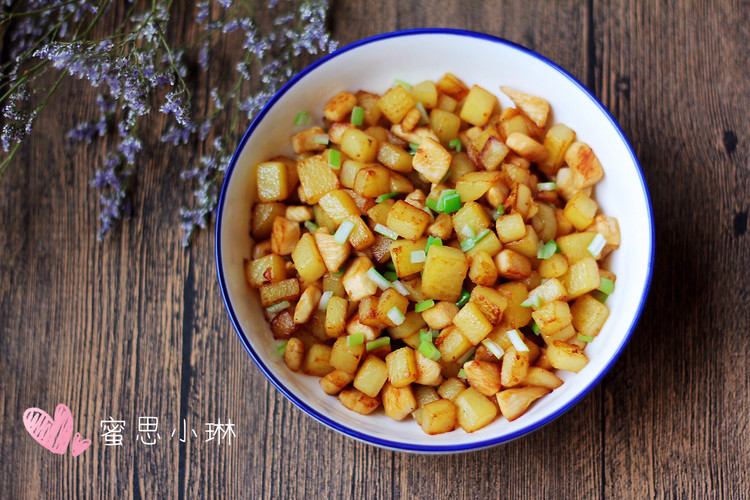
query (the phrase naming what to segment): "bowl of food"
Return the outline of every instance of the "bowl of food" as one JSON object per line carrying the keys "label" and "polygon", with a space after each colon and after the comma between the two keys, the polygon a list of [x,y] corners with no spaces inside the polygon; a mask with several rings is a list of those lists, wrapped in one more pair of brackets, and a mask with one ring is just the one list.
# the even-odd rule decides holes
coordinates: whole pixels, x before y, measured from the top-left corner
{"label": "bowl of food", "polygon": [[653,265],[654,229],[648,192],[637,159],[617,123],[591,92],[556,64],[518,45],[483,34],[456,30],[428,29],[385,34],[349,45],[311,65],[280,90],[257,116],[240,142],[226,174],[217,211],[216,263],[223,300],[240,340],[264,375],[301,410],[334,430],[376,446],[411,452],[446,453],[473,450],[503,443],[537,429],[567,411],[598,383],[625,347],[644,305]]}

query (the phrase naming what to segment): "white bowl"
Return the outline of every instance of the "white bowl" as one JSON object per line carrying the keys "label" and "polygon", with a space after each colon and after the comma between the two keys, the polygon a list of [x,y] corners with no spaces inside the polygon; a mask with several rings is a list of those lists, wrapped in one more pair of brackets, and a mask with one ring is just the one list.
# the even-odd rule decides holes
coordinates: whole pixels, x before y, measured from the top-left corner
{"label": "white bowl", "polygon": [[[654,234],[650,200],[639,164],[622,131],[607,110],[582,84],[558,66],[528,49],[484,34],[442,29],[428,29],[391,33],[364,40],[341,49],[306,68],[275,95],[252,123],[235,152],[223,185],[216,221],[216,262],[222,294],[232,322],[251,357],[271,382],[301,410],[328,426],[351,437],[378,446],[405,451],[443,453],[473,450],[502,443],[537,429],[565,412],[597,384],[624,348],[634,328],[646,298],[653,264]],[[504,107],[513,104],[498,90],[501,84],[547,98],[554,113],[551,122],[568,124],[594,150],[604,167],[605,177],[596,187],[595,196],[603,212],[618,219],[623,243],[611,259],[611,270],[617,274],[616,290],[606,303],[612,311],[600,335],[585,349],[590,361],[580,373],[559,372],[565,384],[535,403],[527,413],[511,423],[502,417],[472,434],[459,429],[442,435],[426,436],[413,419],[397,422],[385,416],[381,409],[366,417],[345,409],[335,397],[324,395],[317,378],[290,371],[275,351],[274,339],[265,321],[257,294],[246,286],[243,275],[243,259],[249,257],[251,242],[249,234],[251,208],[255,191],[251,175],[255,164],[281,153],[291,155],[289,141],[295,116],[301,110],[308,110],[317,120],[327,99],[340,90],[368,90],[381,93],[391,86],[395,78],[410,82],[437,79],[449,70],[469,85],[476,84],[496,93]]]}

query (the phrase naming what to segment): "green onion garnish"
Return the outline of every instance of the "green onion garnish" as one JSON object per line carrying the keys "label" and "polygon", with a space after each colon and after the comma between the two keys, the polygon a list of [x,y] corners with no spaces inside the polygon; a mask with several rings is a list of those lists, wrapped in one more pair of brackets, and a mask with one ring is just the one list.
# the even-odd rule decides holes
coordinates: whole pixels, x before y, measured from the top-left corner
{"label": "green onion garnish", "polygon": [[466,252],[470,250],[475,246],[476,242],[472,237],[461,242],[460,246],[461,246],[461,251]]}
{"label": "green onion garnish", "polygon": [[324,145],[328,145],[329,143],[329,138],[328,134],[316,134],[313,138],[314,143]]}
{"label": "green onion garnish", "polygon": [[541,335],[541,332],[539,326],[534,322],[532,322],[531,325],[531,329],[535,335],[536,334],[537,336]]}
{"label": "green onion garnish", "polygon": [[392,281],[393,281],[399,278],[396,272],[390,270],[383,273],[383,275],[387,280]]}
{"label": "green onion garnish", "polygon": [[459,193],[456,193],[445,196],[444,200],[444,213],[453,213],[458,211],[461,207],[461,201]]}
{"label": "green onion garnish", "polygon": [[415,143],[409,143],[409,153],[414,156],[419,148],[419,144]]}
{"label": "green onion garnish", "polygon": [[405,90],[410,91],[411,91],[412,87],[412,85],[400,79],[394,79],[394,83],[398,85],[401,85]]}
{"label": "green onion garnish", "polygon": [[384,277],[374,268],[370,268],[365,275],[378,286],[381,290],[385,290],[391,287],[391,283]]}
{"label": "green onion garnish", "polygon": [[597,290],[609,296],[614,290],[614,282],[607,278],[600,278],[600,285]]}
{"label": "green onion garnish", "polygon": [[428,115],[424,106],[422,102],[418,101],[415,105],[415,108],[419,111],[422,123],[429,123],[429,115]]}
{"label": "green onion garnish", "polygon": [[304,221],[304,225],[305,227],[310,233],[314,233],[319,227],[318,225],[311,221]]}
{"label": "green onion garnish", "polygon": [[515,348],[519,352],[526,352],[530,350],[523,341],[520,336],[518,330],[515,329],[507,331],[507,335],[509,339]]}
{"label": "green onion garnish", "polygon": [[595,337],[591,336],[587,336],[580,334],[578,334],[577,339],[588,343],[593,341]]}
{"label": "green onion garnish", "polygon": [[348,347],[352,347],[360,345],[364,343],[364,334],[362,333],[354,333],[356,334],[352,334],[347,337],[347,343]]}
{"label": "green onion garnish", "polygon": [[366,350],[371,351],[378,348],[386,346],[390,344],[390,337],[382,337],[369,342],[366,345]]}
{"label": "green onion garnish", "polygon": [[605,237],[599,233],[597,233],[587,248],[588,251],[592,256],[597,259],[607,242]]}
{"label": "green onion garnish", "polygon": [[557,189],[557,186],[555,182],[544,182],[542,183],[538,183],[537,186],[537,190],[540,191],[553,191]]}
{"label": "green onion garnish", "polygon": [[426,252],[423,250],[418,250],[416,251],[412,251],[411,254],[410,259],[411,257],[411,263],[421,263],[425,262],[426,258]]}
{"label": "green onion garnish", "polygon": [[276,348],[276,354],[279,356],[283,356],[285,352],[288,341],[284,341],[280,342],[278,346]]}
{"label": "green onion garnish", "polygon": [[462,150],[462,146],[461,142],[457,137],[449,142],[449,147],[454,149],[455,150],[460,153]]}
{"label": "green onion garnish", "polygon": [[436,206],[436,210],[440,212],[445,212],[445,197],[456,193],[455,189],[446,189],[441,191]]}
{"label": "green onion garnish", "polygon": [[462,367],[458,372],[457,377],[460,378],[466,379],[467,378],[466,376],[465,371]]}
{"label": "green onion garnish", "polygon": [[318,309],[322,311],[325,311],[328,303],[334,292],[330,291],[325,291],[321,296],[321,298],[318,305]]}
{"label": "green onion garnish", "polygon": [[336,169],[340,169],[341,165],[341,159],[340,152],[334,149],[330,149],[328,157],[328,163],[330,167]]}
{"label": "green onion garnish", "polygon": [[359,126],[363,124],[364,114],[364,108],[356,106],[352,109],[351,116],[351,125]]}
{"label": "green onion garnish", "polygon": [[476,236],[475,241],[477,243],[483,239],[490,231],[489,229],[485,229],[482,231]]}
{"label": "green onion garnish", "polygon": [[468,225],[467,225],[462,228],[461,233],[468,238],[476,238],[476,234],[474,230]]}
{"label": "green onion garnish", "polygon": [[394,231],[386,226],[379,223],[372,229],[376,232],[393,240],[395,240],[398,238],[398,234]]}
{"label": "green onion garnish", "polygon": [[387,317],[397,326],[401,325],[405,320],[405,315],[397,308],[399,307],[393,306],[387,313]]}
{"label": "green onion garnish", "polygon": [[375,203],[381,203],[386,200],[397,196],[401,193],[397,192],[392,192],[390,193],[384,194],[377,197],[375,201],[377,202]]}
{"label": "green onion garnish", "polygon": [[434,199],[428,198],[426,200],[426,207],[436,212],[438,212],[437,207],[437,203]]}
{"label": "green onion garnish", "polygon": [[443,246],[442,240],[439,238],[428,236],[428,240],[426,246],[425,253],[427,254],[431,245]]}
{"label": "green onion garnish", "polygon": [[337,272],[330,273],[337,276],[342,276],[345,270],[341,269]]}
{"label": "green onion garnish", "polygon": [[523,302],[522,301],[521,306],[526,307],[531,307],[538,308],[540,305],[540,297],[536,294],[530,294],[527,299]]}
{"label": "green onion garnish", "polygon": [[498,206],[496,210],[492,212],[492,214],[493,220],[497,221],[498,220],[500,216],[504,214],[504,208],[502,204]]}
{"label": "green onion garnish", "polygon": [[473,347],[466,353],[460,358],[457,361],[459,365],[463,365],[466,362],[473,357],[477,349]]}
{"label": "green onion garnish", "polygon": [[284,301],[277,303],[270,306],[266,308],[266,311],[270,313],[270,314],[274,314],[278,313],[287,308],[291,305],[289,301]]}
{"label": "green onion garnish", "polygon": [[429,330],[423,329],[421,330],[420,331],[420,342],[424,342],[431,343],[433,342],[433,338]]}
{"label": "green onion garnish", "polygon": [[396,269],[394,262],[389,260],[386,264],[386,267],[387,269],[395,271]]}
{"label": "green onion garnish", "polygon": [[419,352],[426,357],[434,361],[438,361],[441,359],[441,355],[440,351],[436,348],[432,342],[428,342],[422,341],[418,348]]}
{"label": "green onion garnish", "polygon": [[552,257],[556,253],[560,250],[559,246],[557,244],[554,239],[545,244],[540,246],[537,254],[537,258],[542,259],[548,259]]}
{"label": "green onion garnish", "polygon": [[420,302],[415,305],[415,312],[422,312],[434,306],[435,304],[434,300],[430,299],[427,299],[427,300]]}
{"label": "green onion garnish", "polygon": [[393,282],[392,280],[392,285],[395,290],[402,295],[408,297],[411,293],[401,282],[394,278]]}
{"label": "green onion garnish", "polygon": [[295,117],[294,121],[294,125],[297,126],[305,126],[309,124],[310,120],[310,116],[308,112],[304,110],[300,111],[299,111]]}
{"label": "green onion garnish", "polygon": [[451,171],[450,169],[446,171],[446,173],[440,181],[440,184],[442,184],[447,180],[451,173]]}
{"label": "green onion garnish", "polygon": [[347,241],[349,237],[355,226],[352,222],[348,220],[344,220],[339,227],[334,235],[334,240],[341,245],[344,245]]}
{"label": "green onion garnish", "polygon": [[499,359],[503,356],[504,352],[501,346],[494,341],[488,338],[482,339],[482,344],[490,351],[492,355]]}
{"label": "green onion garnish", "polygon": [[462,292],[460,298],[455,304],[459,307],[463,307],[470,300],[471,296],[470,292],[466,291],[467,290],[462,290]]}

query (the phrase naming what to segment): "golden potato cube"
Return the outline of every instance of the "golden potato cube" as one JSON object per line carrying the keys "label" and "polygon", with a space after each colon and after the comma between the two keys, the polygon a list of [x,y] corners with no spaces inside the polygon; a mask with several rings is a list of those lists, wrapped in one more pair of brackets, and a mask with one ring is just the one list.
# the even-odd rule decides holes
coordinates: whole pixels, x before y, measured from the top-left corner
{"label": "golden potato cube", "polygon": [[568,261],[564,254],[555,254],[551,257],[547,259],[541,260],[538,269],[541,278],[546,279],[558,278],[567,272],[568,268]]}
{"label": "golden potato cube", "polygon": [[317,204],[313,206],[314,220],[315,223],[322,228],[324,228],[329,232],[334,231],[335,232],[338,226],[328,215],[322,208],[320,205]]}
{"label": "golden potato cube", "polygon": [[497,415],[498,409],[490,400],[475,389],[471,387],[461,393],[455,400],[455,404],[457,408],[457,423],[467,432],[473,432],[482,428],[494,420]]}
{"label": "golden potato cube", "polygon": [[341,169],[339,171],[340,184],[349,189],[353,189],[356,175],[361,168],[373,164],[356,161],[349,159],[342,159]]}
{"label": "golden potato cube", "polygon": [[318,203],[330,218],[338,225],[352,215],[360,216],[360,212],[355,202],[352,198],[345,190],[338,189],[329,192],[325,194],[319,199]]}
{"label": "golden potato cube", "polygon": [[274,283],[265,283],[260,288],[260,296],[262,305],[265,307],[284,301],[289,301],[296,300],[299,296],[300,292],[299,281],[295,278],[290,278]]}
{"label": "golden potato cube", "polygon": [[539,162],[538,167],[540,171],[550,177],[553,177],[561,167],[564,159],[564,155],[570,145],[576,140],[576,133],[564,124],[556,124],[549,129],[542,143],[549,153],[543,161]]}
{"label": "golden potato cube", "polygon": [[354,346],[349,346],[348,341],[346,336],[342,336],[337,339],[332,348],[329,361],[330,365],[337,370],[343,371],[351,374],[355,373],[365,350],[365,343]]}
{"label": "golden potato cube", "polygon": [[385,413],[389,417],[398,421],[402,420],[412,413],[418,407],[412,389],[409,385],[402,387],[396,387],[389,382],[386,382],[382,390],[382,401]]}
{"label": "golden potato cube", "polygon": [[526,225],[525,227],[526,233],[524,237],[518,240],[505,244],[505,248],[512,250],[528,258],[532,262],[532,266],[536,268],[538,250],[539,248],[540,242],[538,237],[532,226]]}
{"label": "golden potato cube", "polygon": [[434,222],[428,226],[427,231],[428,235],[438,238],[445,239],[449,239],[453,230],[451,214],[442,213],[437,215]]}
{"label": "golden potato cube", "polygon": [[[349,129],[356,127],[350,123],[346,122],[336,122],[329,125],[328,131],[329,145],[332,144],[340,145],[342,142],[344,133]],[[325,155],[330,153],[324,152]]]}
{"label": "golden potato cube", "polygon": [[280,255],[288,255],[292,253],[298,242],[300,237],[300,228],[299,223],[289,221],[283,217],[276,217],[273,222],[272,226],[271,243],[273,253]]}
{"label": "golden potato cube", "polygon": [[376,94],[363,91],[356,92],[357,101],[357,105],[362,108],[364,112],[363,121],[363,125],[374,126],[379,122],[382,112],[378,103],[380,96]]}
{"label": "golden potato cube", "polygon": [[509,249],[502,249],[495,257],[495,262],[499,276],[511,280],[521,280],[529,277],[531,273],[531,263],[527,257]]}
{"label": "golden potato cube", "polygon": [[378,101],[379,106],[384,116],[391,122],[395,124],[400,122],[409,110],[413,108],[416,102],[412,95],[401,85],[396,85],[388,90]]}
{"label": "golden potato cube", "polygon": [[411,132],[418,124],[421,118],[421,114],[416,108],[412,108],[412,109],[408,111],[401,121],[401,126],[404,131]]}
{"label": "golden potato cube", "polygon": [[394,205],[387,218],[387,226],[403,238],[414,241],[421,237],[430,221],[430,216],[426,212],[415,207],[399,199]]}
{"label": "golden potato cube", "polygon": [[344,298],[346,298],[346,293],[345,289],[343,285],[343,276],[327,272],[324,276],[323,281],[322,289],[324,292],[331,291],[333,295]]}
{"label": "golden potato cube", "polygon": [[576,337],[576,332],[571,323],[563,328],[559,330],[552,333],[541,333],[542,338],[547,345],[551,344],[555,341],[560,341],[567,342],[575,337]]}
{"label": "golden potato cube", "polygon": [[313,216],[313,212],[311,208],[306,206],[287,206],[285,210],[285,214],[282,216],[291,222],[297,223],[312,220]]}
{"label": "golden potato cube", "polygon": [[438,91],[449,96],[457,101],[462,100],[469,93],[469,89],[461,80],[451,73],[448,72],[437,81],[436,86]]}
{"label": "golden potato cube", "polygon": [[325,117],[332,122],[338,122],[343,121],[352,110],[357,103],[357,98],[352,94],[348,92],[342,91],[332,97],[324,106],[323,111]]}
{"label": "golden potato cube", "polygon": [[348,306],[348,301],[342,297],[331,296],[326,307],[325,326],[326,334],[332,338],[337,338],[344,334],[346,322],[346,318]]}
{"label": "golden potato cube", "polygon": [[307,350],[302,365],[302,371],[306,374],[322,377],[333,371],[334,369],[329,362],[332,348],[330,346],[316,343]]}
{"label": "golden potato cube", "polygon": [[375,205],[367,211],[367,215],[372,223],[371,226],[372,228],[376,224],[386,225],[387,221],[388,214],[394,205],[396,200],[389,199]]}
{"label": "golden potato cube", "polygon": [[459,311],[459,307],[453,302],[446,301],[436,302],[434,306],[422,312],[421,314],[428,326],[432,329],[440,330],[452,323],[454,318]]}
{"label": "golden potato cube", "polygon": [[399,277],[405,277],[422,271],[424,267],[424,262],[412,262],[412,252],[420,251],[424,251],[426,247],[427,238],[420,238],[415,241],[407,240],[399,240],[393,241],[390,245],[390,253],[391,259],[394,264],[396,272]]}
{"label": "golden potato cube", "polygon": [[562,252],[562,254],[566,257],[568,265],[572,264],[584,258],[592,257],[588,250],[588,246],[595,237],[596,233],[586,231],[588,232],[573,233],[558,237],[556,241]]}
{"label": "golden potato cube", "polygon": [[414,382],[423,386],[439,386],[442,382],[442,368],[440,363],[424,356],[420,351],[416,350],[415,353],[415,357],[417,376]]}
{"label": "golden potato cube", "polygon": [[565,163],[571,168],[573,174],[574,188],[580,190],[590,187],[597,183],[603,176],[603,169],[601,164],[591,148],[586,144],[582,142],[573,142],[566,150],[564,156]]}
{"label": "golden potato cube", "polygon": [[461,123],[461,119],[455,114],[451,112],[436,108],[431,110],[429,117],[430,119],[430,127],[436,134],[440,143],[444,146],[448,146],[451,141],[457,138]]}
{"label": "golden potato cube", "polygon": [[328,165],[328,160],[322,155],[316,155],[305,158],[298,163],[298,171],[300,180],[301,190],[307,203],[310,204],[317,204],[320,198],[327,193],[338,188],[340,184],[338,178]]}
{"label": "golden potato cube", "polygon": [[453,226],[459,241],[463,241],[471,237],[470,234],[478,235],[482,230],[490,227],[492,220],[485,209],[475,201],[464,203],[464,204],[453,216]]}
{"label": "golden potato cube", "polygon": [[471,303],[475,304],[487,320],[492,324],[496,324],[502,319],[504,311],[508,306],[508,298],[503,294],[497,290],[484,286],[476,286],[471,293]]}
{"label": "golden potato cube", "polygon": [[489,171],[496,171],[500,166],[503,160],[509,152],[508,146],[495,137],[490,137],[485,143],[482,149],[477,156],[478,161],[480,165]]}
{"label": "golden potato cube", "polygon": [[567,290],[559,280],[555,278],[551,278],[533,289],[529,293],[529,297],[534,296],[539,297],[540,306],[544,306],[553,301],[567,301]]}
{"label": "golden potato cube", "polygon": [[486,318],[476,304],[472,302],[468,302],[458,313],[453,320],[454,325],[458,328],[460,332],[472,345],[476,345],[483,340],[492,329],[492,325]]}
{"label": "golden potato cube", "polygon": [[548,347],[546,353],[548,359],[551,365],[555,368],[578,373],[587,365],[588,359],[581,349],[568,343],[560,341],[554,341]]}
{"label": "golden potato cube", "polygon": [[361,196],[368,197],[376,197],[391,192],[391,188],[390,184],[391,178],[389,172],[385,167],[373,165],[374,166],[366,166],[360,169],[356,174],[353,188],[355,192]]}
{"label": "golden potato cube", "polygon": [[245,266],[245,274],[247,283],[252,287],[258,288],[265,283],[270,282],[278,282],[286,279],[286,261],[278,255],[274,254],[269,255],[250,261],[246,261]]}
{"label": "golden potato cube", "polygon": [[498,238],[503,244],[522,239],[526,234],[526,227],[522,215],[518,213],[513,213],[509,214],[501,215],[496,222],[496,229]]}
{"label": "golden potato cube", "polygon": [[491,362],[474,360],[468,362],[463,365],[467,380],[474,389],[486,396],[494,396],[501,388],[501,370],[498,364]]}
{"label": "golden potato cube", "polygon": [[468,202],[477,200],[483,196],[495,183],[500,181],[501,175],[499,172],[480,171],[478,172],[468,172],[460,177],[456,183],[456,192],[460,195],[462,202]]}
{"label": "golden potato cube", "polygon": [[[456,184],[460,178],[469,173],[476,172],[478,167],[473,162],[467,152],[460,152],[453,155],[447,179],[447,182]],[[463,201],[469,201],[468,199]]]}
{"label": "golden potato cube", "polygon": [[506,388],[517,386],[525,379],[530,363],[530,352],[526,351],[518,352],[515,347],[511,346],[506,349],[502,359],[501,376],[501,385]]}
{"label": "golden potato cube", "polygon": [[494,109],[497,104],[498,100],[496,96],[479,86],[475,85],[470,89],[460,113],[460,118],[469,123],[476,126],[484,126],[487,122]]}
{"label": "golden potato cube", "polygon": [[380,335],[380,330],[370,326],[365,325],[361,323],[357,314],[354,314],[347,323],[346,330],[347,335],[363,334],[365,343],[375,340]]}
{"label": "golden potato cube", "polygon": [[[502,119],[498,126],[498,130],[502,139],[505,140],[507,137],[516,132],[522,133],[526,135],[532,135],[527,122],[522,115],[516,113],[516,115]],[[516,109],[514,108],[505,108],[508,109]]]}
{"label": "golden potato cube", "polygon": [[567,302],[557,300],[548,303],[532,312],[532,317],[542,333],[547,334],[552,334],[571,324],[572,318],[569,306]]}
{"label": "golden potato cube", "polygon": [[544,202],[540,202],[536,204],[537,212],[531,219],[531,224],[533,228],[542,242],[547,242],[555,238],[557,233],[557,224],[554,207]]}
{"label": "golden potato cube", "polygon": [[289,195],[289,186],[287,180],[287,168],[282,162],[264,162],[256,165],[257,190],[258,200],[262,202],[280,201],[286,199]]}
{"label": "golden potato cube", "polygon": [[[531,217],[536,214],[537,209],[530,189],[526,183],[521,183],[519,182],[514,185],[505,201],[503,205],[506,212],[519,212],[526,221]],[[524,168],[520,170],[527,172]]]}
{"label": "golden potato cube", "polygon": [[297,338],[293,337],[287,341],[283,355],[285,364],[293,371],[296,372],[300,369],[303,361],[305,347],[303,341]]}
{"label": "golden potato cube", "polygon": [[390,179],[390,192],[407,193],[411,193],[414,189],[414,185],[407,177],[403,175],[393,171],[389,171]]}
{"label": "golden potato cube", "polygon": [[537,399],[549,393],[550,389],[543,387],[528,386],[520,388],[508,389],[497,394],[497,399],[500,410],[503,416],[509,421],[513,421],[525,413],[530,405]]}
{"label": "golden potato cube", "polygon": [[457,100],[450,96],[442,92],[438,92],[438,98],[436,108],[450,112],[454,112],[457,107]]}
{"label": "golden potato cube", "polygon": [[549,115],[550,107],[548,102],[542,98],[523,93],[508,87],[502,86],[501,91],[510,97],[519,110],[525,115],[538,127],[544,127],[547,121]]}
{"label": "golden potato cube", "polygon": [[492,286],[498,280],[498,272],[491,255],[483,250],[474,254],[471,258],[471,262],[468,275],[471,281],[480,286]]}
{"label": "golden potato cube", "polygon": [[298,325],[294,323],[291,308],[288,307],[272,318],[270,325],[274,339],[287,339],[298,329]]}
{"label": "golden potato cube", "polygon": [[439,395],[443,398],[454,402],[459,395],[466,390],[466,386],[461,380],[454,376],[446,379],[439,387],[437,391]]}
{"label": "golden potato cube", "polygon": [[522,386],[535,386],[544,387],[548,389],[553,390],[562,385],[563,381],[553,373],[547,369],[536,366],[531,366],[528,370],[525,378],[522,382]]}
{"label": "golden potato cube", "polygon": [[428,387],[423,385],[413,384],[412,389],[417,403],[417,407],[412,414],[416,422],[421,426],[421,418],[423,407],[429,403],[440,399],[436,390],[432,387]]}
{"label": "golden potato cube", "polygon": [[253,237],[258,241],[268,238],[271,234],[273,222],[277,216],[285,216],[286,206],[281,203],[257,203],[253,207],[252,230]]}
{"label": "golden potato cube", "polygon": [[337,394],[347,386],[353,379],[353,374],[340,370],[335,370],[320,378],[319,383],[326,394],[331,395]]}
{"label": "golden potato cube", "polygon": [[520,305],[528,298],[528,289],[524,283],[514,282],[501,284],[497,289],[507,297],[508,301],[508,305],[504,313],[501,324],[511,329],[516,329],[527,325],[531,319],[531,308]]}
{"label": "golden potato cube", "polygon": [[574,299],[599,287],[600,285],[600,279],[599,270],[595,260],[591,256],[580,260],[570,265],[568,272],[561,277],[561,281],[568,291],[568,299]]}
{"label": "golden potato cube", "polygon": [[573,305],[570,308],[572,319],[572,324],[578,333],[585,336],[597,336],[609,316],[609,311],[606,305],[600,302],[588,294],[584,294],[574,301]]}
{"label": "golden potato cube", "polygon": [[404,347],[393,351],[387,355],[385,359],[389,383],[395,388],[401,388],[407,386],[416,380],[417,376],[417,370],[414,350],[409,347]]}
{"label": "golden potato cube", "polygon": [[438,93],[436,85],[433,81],[427,80],[412,86],[411,94],[417,102],[422,102],[422,103],[426,109],[432,109],[437,105],[438,97]]}
{"label": "golden potato cube", "polygon": [[366,297],[361,300],[358,305],[358,314],[359,320],[362,324],[373,327],[378,329],[382,329],[386,326],[383,320],[378,313],[379,297],[373,296]]}
{"label": "golden potato cube", "polygon": [[387,370],[385,361],[376,356],[371,354],[365,360],[358,370],[353,382],[354,387],[370,397],[376,397],[387,380]]}
{"label": "golden potato cube", "polygon": [[603,258],[613,250],[619,248],[621,240],[619,226],[617,219],[607,216],[603,214],[595,215],[592,225],[585,230],[601,234],[606,240],[606,244],[601,253],[599,258]]}
{"label": "golden potato cube", "polygon": [[547,158],[548,152],[544,146],[527,135],[517,132],[513,132],[506,140],[506,146],[524,158],[532,162],[539,162]]}
{"label": "golden potato cube", "polygon": [[442,330],[439,336],[435,339],[434,344],[441,353],[441,361],[448,362],[456,361],[472,348],[472,343],[463,336],[459,329],[451,325]]}
{"label": "golden potato cube", "polygon": [[322,127],[314,126],[301,131],[291,137],[291,143],[295,154],[301,154],[311,152],[324,151],[327,145],[316,142],[317,136],[325,135],[325,131]]}
{"label": "golden potato cube", "polygon": [[438,183],[444,178],[450,167],[452,158],[450,153],[438,142],[430,138],[425,138],[421,143],[412,160],[413,168],[424,176],[429,182]]}
{"label": "golden potato cube", "polygon": [[413,170],[411,154],[401,147],[397,145],[387,142],[380,142],[378,152],[376,158],[378,162],[392,170],[398,172],[407,173]]}
{"label": "golden potato cube", "polygon": [[341,146],[341,151],[348,157],[354,160],[362,162],[370,162],[376,160],[378,149],[378,140],[375,138],[356,128],[350,128],[345,131],[342,137]]}
{"label": "golden potato cube", "polygon": [[456,406],[449,399],[441,399],[426,404],[422,410],[421,421],[420,423],[424,432],[430,435],[434,435],[449,432],[455,429],[457,422],[457,413]]}
{"label": "golden potato cube", "polygon": [[397,326],[388,315],[389,311],[395,308],[405,315],[409,302],[408,298],[402,295],[393,288],[389,288],[383,292],[378,300],[377,311],[378,318],[386,325],[392,327]]}
{"label": "golden potato cube", "polygon": [[409,311],[405,316],[405,320],[401,325],[388,327],[389,336],[393,339],[403,339],[417,333],[425,326],[425,322],[423,319],[421,314],[414,311]]}
{"label": "golden potato cube", "polygon": [[596,202],[583,192],[576,192],[568,201],[564,209],[564,216],[577,230],[582,231],[589,227],[593,222],[598,206]]}
{"label": "golden potato cube", "polygon": [[339,401],[348,409],[363,415],[367,415],[373,412],[380,404],[380,397],[371,397],[363,393],[356,389],[344,389],[338,394]]}
{"label": "golden potato cube", "polygon": [[317,309],[322,293],[320,289],[316,286],[312,285],[306,288],[302,293],[295,307],[294,316],[294,323],[299,324],[304,324],[309,320],[313,312]]}
{"label": "golden potato cube", "polygon": [[462,288],[468,269],[468,261],[462,251],[453,247],[432,245],[428,251],[422,277],[422,291],[425,296],[437,300],[443,300],[455,302],[460,298]]}
{"label": "golden potato cube", "polygon": [[353,260],[348,266],[343,276],[343,285],[351,301],[359,301],[376,293],[377,289],[377,285],[365,275],[373,266],[371,260],[364,256],[360,256]]}
{"label": "golden potato cube", "polygon": [[341,266],[349,256],[351,252],[351,244],[347,241],[342,245],[335,240],[334,236],[329,233],[327,229],[323,228],[318,228],[313,235],[315,242],[321,257],[328,271],[332,273],[338,272]]}

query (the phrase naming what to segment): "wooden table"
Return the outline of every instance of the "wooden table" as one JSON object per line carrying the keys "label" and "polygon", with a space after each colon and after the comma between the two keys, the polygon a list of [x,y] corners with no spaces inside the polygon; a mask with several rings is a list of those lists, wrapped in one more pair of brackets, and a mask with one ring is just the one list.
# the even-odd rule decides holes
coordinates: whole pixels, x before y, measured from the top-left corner
{"label": "wooden table", "polygon": [[[154,141],[144,156],[134,203],[136,217],[105,243],[97,243],[98,193],[87,185],[105,146],[74,146],[59,132],[94,114],[94,92],[80,82],[68,80],[60,92],[70,97],[53,99],[0,186],[0,494],[4,498],[406,498],[748,498],[750,487],[750,292],[748,214],[750,199],[750,5],[746,2],[600,2],[471,2],[386,0],[380,1],[335,1],[332,18],[332,33],[343,45],[380,32],[427,26],[471,29],[510,39],[555,60],[592,89],[619,121],[639,157],[651,192],[656,225],[657,255],[649,301],[629,346],[604,381],[568,413],[535,433],[494,449],[452,456],[419,456],[376,449],[339,435],[304,415],[274,389],[251,361],[230,326],[217,286],[211,231],[204,231],[187,252],[181,247],[176,208],[190,200],[190,186],[175,179],[185,161],[194,161],[200,152],[190,148],[175,149]],[[37,406],[51,413],[59,402],[70,406],[77,429],[94,443],[81,457],[49,454],[30,438],[21,421],[26,408]],[[111,417],[126,423],[122,447],[103,447],[100,421]],[[150,447],[136,441],[138,418],[159,417],[161,441]],[[230,443],[205,442],[206,423],[231,420],[237,437]]]}

